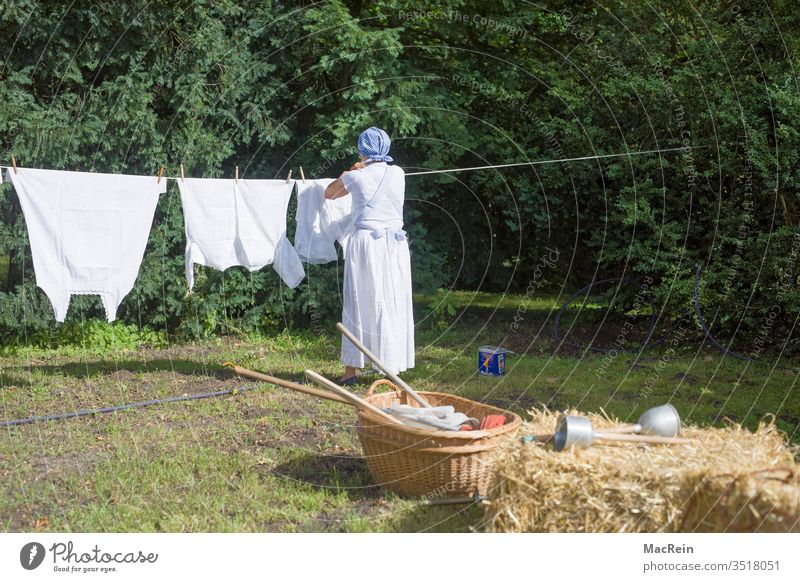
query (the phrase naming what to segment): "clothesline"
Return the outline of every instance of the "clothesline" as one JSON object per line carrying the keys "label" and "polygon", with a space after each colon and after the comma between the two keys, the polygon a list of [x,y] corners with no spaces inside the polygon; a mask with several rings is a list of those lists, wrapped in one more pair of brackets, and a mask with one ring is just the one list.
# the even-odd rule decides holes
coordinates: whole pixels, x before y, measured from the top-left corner
{"label": "clothesline", "polygon": [[510,163],[443,170],[434,170],[405,173],[405,176],[412,176],[467,171],[513,167],[517,166],[540,165],[552,163],[562,163],[587,160],[629,156],[659,153],[665,153],[683,150],[705,148],[709,146],[683,146],[679,147],[656,150],[638,151],[567,158],[561,158]]}
{"label": "clothesline", "polygon": [[[556,163],[564,163],[597,159],[604,159],[620,157],[631,156],[668,153],[678,151],[702,149],[710,146],[684,146],[672,148],[625,152],[609,154],[604,154],[567,158],[560,158],[509,163],[440,170],[430,170],[404,173],[406,177],[411,176],[427,175],[443,173],[451,173],[492,169],[527,166],[532,166]],[[183,176],[161,176],[166,180],[182,180]],[[14,167],[0,164],[0,168],[13,171]],[[290,169],[289,175],[286,180],[290,182],[292,173]],[[307,180],[301,179],[304,183]]]}

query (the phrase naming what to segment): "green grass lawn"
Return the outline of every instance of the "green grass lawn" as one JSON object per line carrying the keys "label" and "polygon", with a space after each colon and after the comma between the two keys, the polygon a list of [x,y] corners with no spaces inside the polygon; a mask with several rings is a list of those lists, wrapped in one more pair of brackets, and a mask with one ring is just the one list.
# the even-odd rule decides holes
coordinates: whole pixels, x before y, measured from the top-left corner
{"label": "green grass lawn", "polygon": [[[170,404],[96,417],[0,429],[0,531],[466,531],[482,529],[483,512],[476,506],[427,506],[418,501],[399,498],[374,485],[360,453],[352,408],[236,378],[219,364],[228,360],[282,377],[300,381],[302,369],[312,368],[332,377],[339,375],[337,337],[298,332],[265,339],[226,338],[204,343],[106,353],[89,349],[23,350],[0,359],[0,417],[8,419],[244,386],[259,386],[256,390],[234,396]],[[688,423],[719,426],[728,419],[753,427],[766,415],[774,414],[780,427],[797,443],[800,401],[796,374],[722,358],[717,351],[698,349],[694,327],[680,346],[665,345],[643,355],[588,355],[573,347],[557,349],[550,334],[555,299],[460,293],[459,300],[465,308],[449,325],[433,329],[425,312],[430,298],[420,301],[417,364],[404,378],[418,389],[450,392],[524,413],[532,407],[600,409],[626,420],[635,419],[644,409],[670,400]],[[513,350],[507,376],[500,378],[475,376],[478,346],[499,343]],[[593,327],[576,323],[578,336],[590,337]],[[612,342],[620,326],[611,322],[605,332]]]}

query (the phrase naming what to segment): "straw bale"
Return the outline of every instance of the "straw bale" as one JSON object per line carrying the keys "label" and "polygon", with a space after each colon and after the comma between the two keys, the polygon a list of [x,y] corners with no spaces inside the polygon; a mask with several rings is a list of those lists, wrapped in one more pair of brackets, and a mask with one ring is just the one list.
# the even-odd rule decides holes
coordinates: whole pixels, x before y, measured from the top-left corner
{"label": "straw bale", "polygon": [[688,500],[682,522],[682,531],[707,532],[800,532],[800,472],[796,466],[784,466],[755,472],[750,474],[705,476],[701,475],[687,475],[686,484],[694,482],[699,484],[682,492]]}
{"label": "straw bale", "polygon": [[[646,445],[596,442],[591,448],[555,452],[548,444],[511,441],[500,451],[495,466],[495,476],[488,495],[487,531],[534,532],[652,532],[701,531],[800,531],[800,477],[793,450],[772,423],[762,423],[754,433],[732,423],[724,428],[685,427],[680,435],[694,440],[690,445]],[[553,432],[558,414],[544,409],[531,411],[532,421],[523,425],[519,434],[548,434]],[[597,431],[620,422],[600,415],[571,412],[588,416]]]}

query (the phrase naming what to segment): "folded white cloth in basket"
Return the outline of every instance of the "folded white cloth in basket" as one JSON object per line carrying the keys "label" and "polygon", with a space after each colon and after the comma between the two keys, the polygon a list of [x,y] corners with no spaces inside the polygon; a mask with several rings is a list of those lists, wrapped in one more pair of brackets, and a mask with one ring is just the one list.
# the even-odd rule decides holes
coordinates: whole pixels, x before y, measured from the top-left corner
{"label": "folded white cloth in basket", "polygon": [[440,406],[427,408],[415,407],[394,402],[390,408],[383,409],[389,414],[400,420],[406,425],[420,428],[459,431],[461,425],[470,422],[476,429],[479,423],[476,419],[468,417],[465,413],[455,412],[454,406]]}

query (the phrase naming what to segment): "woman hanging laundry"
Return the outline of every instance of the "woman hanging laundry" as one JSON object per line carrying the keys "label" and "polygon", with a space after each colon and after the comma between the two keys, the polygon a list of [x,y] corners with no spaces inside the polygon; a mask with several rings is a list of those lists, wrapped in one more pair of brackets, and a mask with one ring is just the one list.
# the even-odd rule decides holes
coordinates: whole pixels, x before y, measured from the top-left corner
{"label": "woman hanging laundry", "polygon": [[[414,330],[409,247],[403,225],[403,212],[405,176],[401,168],[388,164],[394,160],[388,155],[391,141],[387,133],[375,126],[363,131],[358,139],[358,149],[361,159],[325,189],[325,198],[332,199],[352,195],[355,231],[348,242],[345,256],[343,314],[343,324],[394,372],[399,373],[414,366]],[[343,337],[341,361],[345,367],[342,383],[355,384],[357,371],[368,363],[365,357],[347,338]]]}

